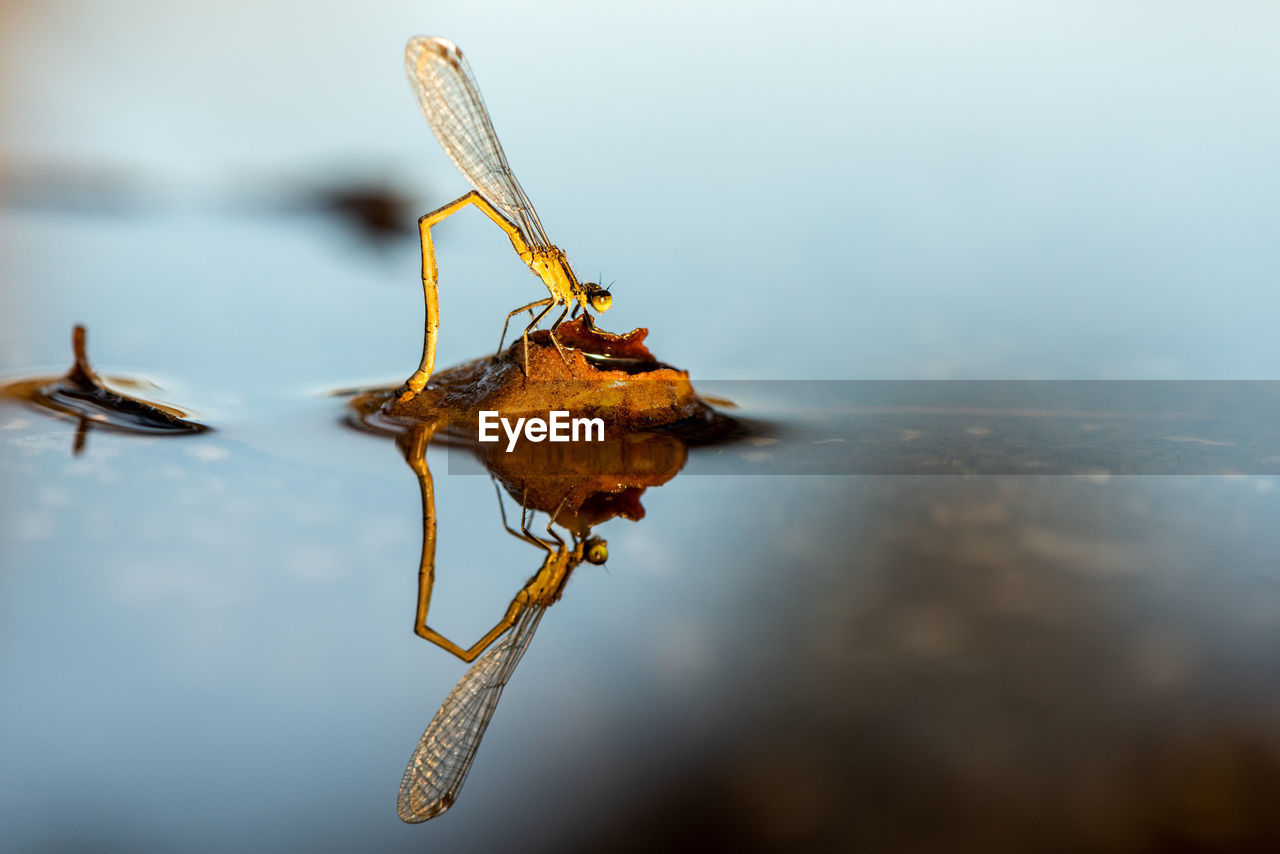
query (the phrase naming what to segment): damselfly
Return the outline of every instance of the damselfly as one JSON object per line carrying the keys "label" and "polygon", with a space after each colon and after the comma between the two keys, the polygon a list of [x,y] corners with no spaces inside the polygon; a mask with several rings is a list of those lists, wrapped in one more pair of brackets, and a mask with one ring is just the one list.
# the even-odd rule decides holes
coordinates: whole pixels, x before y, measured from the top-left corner
{"label": "damselfly", "polygon": [[438,270],[430,231],[431,227],[472,203],[506,232],[518,256],[542,281],[551,295],[515,309],[506,316],[499,352],[511,317],[542,308],[523,331],[526,375],[528,334],[555,306],[565,306],[550,328],[551,340],[562,357],[568,359],[554,332],[576,302],[575,309],[606,311],[613,297],[600,284],[578,281],[563,251],[550,242],[529,199],[510,168],[470,68],[458,47],[445,38],[418,36],[410,40],[406,49],[406,66],[411,85],[441,147],[474,189],[469,193],[419,219],[423,264],[422,276],[426,301],[426,324],[421,364],[407,383],[401,399],[415,396],[426,384],[432,372],[438,328]]}

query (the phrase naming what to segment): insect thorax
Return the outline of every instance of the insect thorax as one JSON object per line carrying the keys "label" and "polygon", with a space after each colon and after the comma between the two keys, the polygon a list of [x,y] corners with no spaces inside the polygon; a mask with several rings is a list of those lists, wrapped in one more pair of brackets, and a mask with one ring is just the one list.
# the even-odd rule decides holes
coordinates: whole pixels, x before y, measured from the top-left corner
{"label": "insect thorax", "polygon": [[565,253],[557,247],[552,246],[544,249],[532,249],[526,262],[532,271],[539,276],[557,302],[567,303],[576,298],[581,299],[582,289],[570,267]]}

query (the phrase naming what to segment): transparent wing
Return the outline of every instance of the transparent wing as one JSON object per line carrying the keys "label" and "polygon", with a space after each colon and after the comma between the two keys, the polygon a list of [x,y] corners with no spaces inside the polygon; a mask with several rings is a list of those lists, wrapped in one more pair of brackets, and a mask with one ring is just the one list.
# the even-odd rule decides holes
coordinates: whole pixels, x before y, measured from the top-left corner
{"label": "transparent wing", "polygon": [[526,650],[545,610],[543,606],[529,606],[523,611],[514,627],[482,655],[449,694],[429,725],[409,760],[398,794],[398,811],[402,820],[413,823],[425,821],[446,811],[454,802],[463,784],[503,690]]}
{"label": "transparent wing", "polygon": [[418,36],[409,41],[406,50],[406,68],[413,89],[434,133],[445,152],[474,188],[519,227],[527,243],[535,247],[546,247],[551,245],[529,200],[510,168],[469,65],[456,45],[445,38]]}

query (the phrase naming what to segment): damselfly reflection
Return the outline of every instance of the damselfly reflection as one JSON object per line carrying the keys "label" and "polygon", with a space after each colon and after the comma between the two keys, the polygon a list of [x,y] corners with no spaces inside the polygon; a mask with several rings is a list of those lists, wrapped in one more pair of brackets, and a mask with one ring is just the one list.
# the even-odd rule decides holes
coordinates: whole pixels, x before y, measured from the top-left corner
{"label": "damselfly reflection", "polygon": [[415,632],[467,662],[481,656],[450,693],[430,723],[408,762],[398,795],[398,813],[405,822],[421,822],[441,814],[453,804],[467,776],[477,750],[504,689],[528,647],[547,607],[559,599],[571,574],[583,560],[599,565],[607,560],[607,543],[597,536],[580,539],[572,534],[569,543],[559,536],[548,521],[545,540],[530,530],[533,513],[522,506],[519,532],[508,524],[500,492],[498,498],[504,527],[509,533],[546,551],[542,566],[513,600],[503,618],[481,639],[466,650],[426,625],[426,605],[430,596],[429,588],[421,600]]}
{"label": "damselfly reflection", "polygon": [[[542,552],[542,564],[517,593],[492,628],[466,647],[430,627],[428,619],[435,582],[436,522],[434,483],[426,459],[427,446],[436,437],[434,427],[422,426],[396,437],[418,480],[422,502],[423,535],[414,633],[473,665],[450,692],[422,735],[405,769],[397,800],[398,815],[406,822],[421,822],[441,814],[455,802],[505,687],[527,649],[546,609],[559,600],[576,568],[582,563],[603,564],[608,556],[607,542],[592,530],[612,518],[640,519],[645,513],[638,500],[647,487],[662,484],[676,474],[686,461],[684,445],[673,437],[648,435],[610,440],[606,455],[554,462],[524,457],[520,465],[505,469],[489,464],[499,504],[498,516],[505,531]],[[510,523],[503,488],[521,505],[518,527]],[[535,515],[546,514],[547,524],[535,526]]]}
{"label": "damselfly reflection", "polygon": [[406,69],[416,96],[442,148],[474,189],[469,193],[419,219],[426,315],[423,351],[419,368],[407,382],[401,398],[411,398],[424,388],[432,372],[439,326],[438,299],[438,271],[430,229],[467,205],[474,204],[507,234],[518,256],[542,281],[551,295],[510,311],[504,323],[499,352],[511,317],[528,310],[532,319],[523,332],[527,351],[527,335],[555,306],[565,306],[550,328],[552,341],[563,358],[564,350],[554,332],[572,308],[575,316],[580,309],[590,318],[589,309],[602,312],[609,308],[613,297],[600,284],[578,281],[564,252],[550,242],[529,199],[510,168],[470,68],[458,47],[446,38],[418,36],[410,40],[406,49]]}
{"label": "damselfly reflection", "polygon": [[415,620],[415,633],[467,662],[471,662],[499,637],[517,623],[523,613],[530,608],[545,608],[558,600],[572,572],[584,559],[599,566],[607,560],[607,542],[598,536],[580,536],[570,530],[570,542],[566,542],[554,529],[555,515],[551,516],[546,526],[547,539],[536,535],[530,529],[535,513],[531,508],[522,505],[519,531],[512,528],[508,522],[500,491],[498,491],[499,509],[504,529],[517,538],[543,549],[546,553],[543,564],[513,599],[501,620],[477,642],[465,649],[428,626],[426,622],[434,581],[434,561],[422,570],[417,613]]}

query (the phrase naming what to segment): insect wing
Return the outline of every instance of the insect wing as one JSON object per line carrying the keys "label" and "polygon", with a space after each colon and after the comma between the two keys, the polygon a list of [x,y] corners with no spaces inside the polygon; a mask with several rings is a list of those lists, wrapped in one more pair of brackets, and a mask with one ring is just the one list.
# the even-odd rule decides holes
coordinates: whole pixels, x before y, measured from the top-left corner
{"label": "insect wing", "polygon": [[479,658],[449,694],[427,728],[409,760],[398,794],[398,810],[401,820],[412,823],[425,821],[445,812],[455,801],[469,771],[479,745],[495,710],[503,690],[527,648],[546,608],[531,605],[522,614],[514,627]]}
{"label": "insect wing", "polygon": [[418,36],[409,41],[406,50],[406,69],[413,89],[434,133],[447,155],[475,189],[519,227],[527,243],[535,247],[548,247],[550,243],[527,196],[511,171],[470,67],[455,44],[445,38]]}

